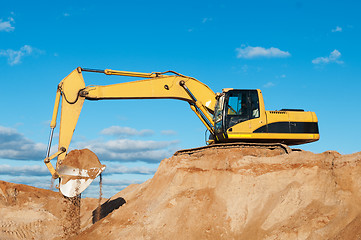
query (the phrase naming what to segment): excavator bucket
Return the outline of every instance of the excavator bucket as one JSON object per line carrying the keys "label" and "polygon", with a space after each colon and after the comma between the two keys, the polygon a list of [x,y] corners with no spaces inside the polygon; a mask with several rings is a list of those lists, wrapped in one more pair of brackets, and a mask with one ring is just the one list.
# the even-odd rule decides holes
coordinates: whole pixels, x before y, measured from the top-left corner
{"label": "excavator bucket", "polygon": [[103,172],[106,166],[101,164],[97,156],[93,152],[88,149],[84,149],[80,150],[76,150],[70,151],[61,163],[62,164],[58,164],[57,171],[60,177],[60,182],[59,186],[62,194],[67,197],[75,197],[81,193],[91,184],[93,180]]}

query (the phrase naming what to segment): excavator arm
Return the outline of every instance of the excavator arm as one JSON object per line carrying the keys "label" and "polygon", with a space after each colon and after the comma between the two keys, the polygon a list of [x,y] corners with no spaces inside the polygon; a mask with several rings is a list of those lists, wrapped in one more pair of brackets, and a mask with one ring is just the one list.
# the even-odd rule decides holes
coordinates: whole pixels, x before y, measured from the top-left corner
{"label": "excavator arm", "polygon": [[[47,153],[47,156],[44,161],[50,172],[54,178],[60,178],[60,190],[65,196],[72,197],[80,194],[79,187],[86,189],[90,182],[104,170],[105,166],[97,166],[96,172],[79,184],[79,176],[84,174],[82,169],[71,169],[70,174],[68,168],[61,167],[67,154],[70,143],[84,102],[86,100],[125,99],[176,99],[188,102],[191,108],[196,114],[213,136],[214,128],[213,115],[216,102],[216,94],[207,86],[194,78],[185,76],[172,71],[149,73],[145,73],[118,71],[108,69],[104,70],[83,69],[79,67],[73,71],[59,83],[57,91],[51,124],[51,131]],[[84,81],[82,74],[83,70],[85,72],[92,72],[103,73],[107,75],[113,75],[144,78],[140,80],[104,86],[90,86],[86,87]],[[56,123],[58,111],[61,102],[61,111],[58,152],[50,156],[50,151],[53,133]],[[50,161],[57,157],[57,162],[55,169]],[[69,175],[77,175],[69,180]],[[78,171],[78,175],[73,173]],[[62,180],[66,178],[66,183]],[[67,171],[62,170],[67,168]]]}

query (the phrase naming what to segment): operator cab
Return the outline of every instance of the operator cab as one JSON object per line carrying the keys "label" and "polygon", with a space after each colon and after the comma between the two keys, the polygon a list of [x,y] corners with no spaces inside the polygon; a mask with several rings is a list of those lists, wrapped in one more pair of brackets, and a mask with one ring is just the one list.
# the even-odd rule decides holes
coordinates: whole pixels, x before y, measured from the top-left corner
{"label": "operator cab", "polygon": [[260,108],[258,92],[257,90],[246,90],[224,89],[223,92],[217,100],[215,108],[214,120],[215,124],[214,127],[216,138],[220,141],[227,139],[227,130],[231,128],[236,124],[260,117]]}
{"label": "operator cab", "polygon": [[216,143],[229,142],[273,143],[281,143],[289,145],[297,145],[316,141],[319,139],[318,122],[316,115],[312,112],[308,112],[298,109],[284,109],[277,111],[266,111],[264,105],[262,94],[260,90],[246,90],[224,89],[222,93],[217,95],[217,101],[215,106],[214,119],[214,135],[212,140]]}

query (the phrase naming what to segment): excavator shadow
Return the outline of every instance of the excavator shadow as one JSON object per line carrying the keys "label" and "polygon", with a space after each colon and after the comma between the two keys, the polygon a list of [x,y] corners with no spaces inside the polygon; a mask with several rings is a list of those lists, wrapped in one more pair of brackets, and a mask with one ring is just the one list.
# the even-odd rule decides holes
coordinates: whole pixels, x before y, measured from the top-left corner
{"label": "excavator shadow", "polygon": [[109,199],[104,203],[100,206],[95,209],[92,213],[92,222],[93,224],[102,219],[121,206],[126,203],[125,199],[121,197],[118,197],[118,198],[111,200]]}

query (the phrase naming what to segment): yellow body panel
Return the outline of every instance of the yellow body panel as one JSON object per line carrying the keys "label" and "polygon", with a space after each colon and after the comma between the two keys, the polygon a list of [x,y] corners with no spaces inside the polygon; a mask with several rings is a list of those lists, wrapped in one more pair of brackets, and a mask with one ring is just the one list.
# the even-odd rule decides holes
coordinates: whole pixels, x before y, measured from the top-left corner
{"label": "yellow body panel", "polygon": [[317,123],[317,117],[315,120],[315,114],[312,112],[292,111],[266,111],[267,118],[267,122],[269,123],[285,121],[296,122],[313,122],[316,120]]}

